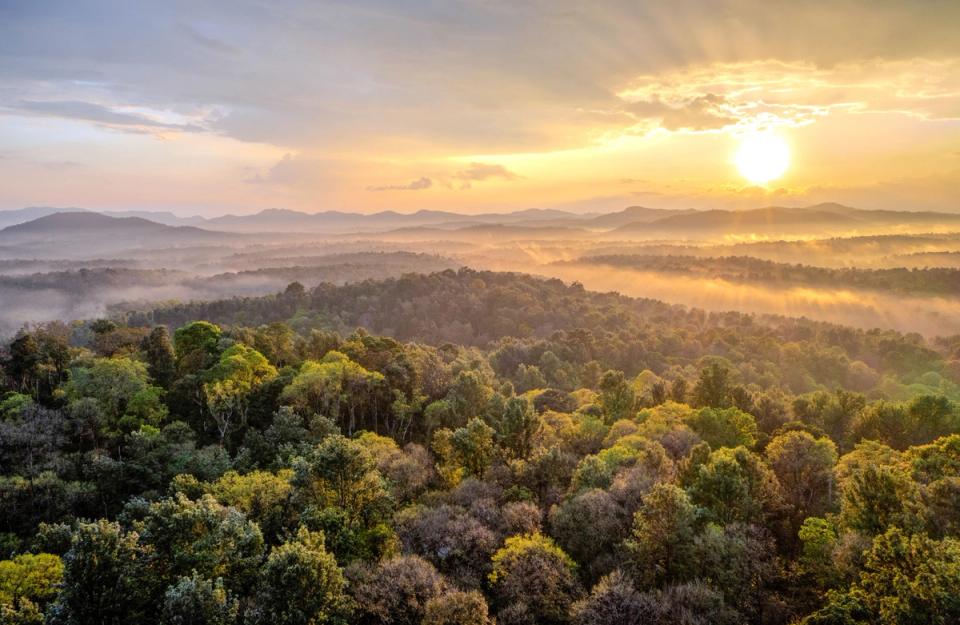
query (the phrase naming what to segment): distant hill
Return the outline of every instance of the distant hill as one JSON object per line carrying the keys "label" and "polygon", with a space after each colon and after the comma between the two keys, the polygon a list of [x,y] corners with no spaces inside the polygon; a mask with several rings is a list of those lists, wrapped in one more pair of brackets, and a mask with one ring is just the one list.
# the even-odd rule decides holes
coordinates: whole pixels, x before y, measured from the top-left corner
{"label": "distant hill", "polygon": [[620,211],[599,215],[580,222],[584,227],[602,229],[608,229],[623,226],[628,224],[647,223],[670,216],[693,213],[696,209],[667,209],[651,208],[640,206],[631,206]]}
{"label": "distant hill", "polygon": [[154,222],[140,217],[114,217],[94,212],[79,211],[75,212],[59,212],[40,217],[27,222],[9,226],[0,231],[1,239],[32,234],[43,235],[51,235],[87,232],[110,233],[175,233],[203,236],[220,234],[211,231],[189,226],[171,226]]}
{"label": "distant hill", "polygon": [[13,225],[27,222],[53,214],[67,212],[86,212],[86,209],[79,208],[35,207],[5,210],[0,211],[0,229]]}
{"label": "distant hill", "polygon": [[425,241],[434,240],[474,242],[491,242],[495,243],[518,240],[545,240],[582,239],[591,237],[593,234],[581,228],[567,226],[512,224],[479,224],[472,223],[459,227],[412,227],[395,229],[378,234],[376,238],[391,241]]}
{"label": "distant hill", "polygon": [[213,243],[237,237],[235,235],[188,226],[169,226],[138,217],[112,217],[98,213],[81,211],[55,213],[0,230],[0,255],[11,257],[47,258],[112,254],[122,251],[200,243]]}
{"label": "distant hill", "polygon": [[721,230],[730,232],[761,231],[773,232],[778,228],[787,228],[787,233],[809,228],[825,233],[838,227],[875,226],[904,224],[925,225],[960,224],[960,214],[860,209],[835,203],[824,203],[805,207],[773,206],[748,210],[719,210],[671,209],[630,206],[615,212],[582,214],[556,209],[533,208],[504,213],[465,214],[439,210],[421,210],[411,213],[401,213],[390,210],[369,214],[332,210],[312,213],[275,207],[246,215],[229,214],[211,218],[197,216],[181,217],[169,211],[94,211],[78,208],[32,207],[0,212],[0,228],[31,221],[55,214],[98,214],[114,218],[136,217],[167,226],[194,226],[214,231],[251,234],[282,233],[333,235],[386,233],[404,229],[429,228],[447,231],[468,227],[499,226],[538,228],[581,228],[587,231],[609,231],[613,234],[631,235],[649,232],[657,234],[705,232]]}
{"label": "distant hill", "polygon": [[254,231],[335,233],[354,232],[379,232],[404,228],[429,227],[450,227],[458,225],[485,224],[507,224],[534,223],[545,225],[582,220],[584,216],[554,209],[528,209],[507,213],[488,213],[475,215],[433,210],[422,210],[411,213],[399,213],[395,211],[386,211],[370,214],[330,211],[310,213],[285,209],[267,209],[251,215],[227,215],[210,219],[203,225],[220,230],[240,232]]}
{"label": "distant hill", "polygon": [[95,211],[112,217],[140,217],[161,224],[175,226],[190,225],[203,227],[209,220],[200,216],[182,217],[170,211],[123,210]]}
{"label": "distant hill", "polygon": [[777,233],[847,231],[894,225],[960,225],[960,215],[953,214],[924,212],[864,210],[833,203],[825,203],[804,207],[784,207],[776,206],[747,210],[718,210],[696,211],[673,215],[645,222],[635,221],[614,229],[611,234],[633,234],[650,233],[659,235],[668,234],[703,233],[745,233],[754,232]]}
{"label": "distant hill", "polygon": [[860,209],[831,203],[817,205],[811,208],[853,217],[863,221],[879,224],[897,224],[901,223],[920,224],[955,224],[960,223],[960,214],[926,211],[905,211]]}
{"label": "distant hill", "polygon": [[16,209],[0,210],[0,229],[13,225],[24,223],[53,214],[82,212],[89,213],[97,213],[114,217],[139,217],[162,224],[175,226],[180,225],[203,225],[207,220],[201,216],[182,217],[168,211],[124,210],[106,210],[102,211],[76,207],[54,207],[39,206]]}
{"label": "distant hill", "polygon": [[856,220],[837,212],[781,207],[764,208],[740,211],[712,210],[670,216],[644,223],[630,223],[616,229],[617,233],[640,230],[647,231],[653,230],[664,231],[705,230],[764,228],[776,228],[785,226],[808,225],[837,225],[844,221],[854,224]]}

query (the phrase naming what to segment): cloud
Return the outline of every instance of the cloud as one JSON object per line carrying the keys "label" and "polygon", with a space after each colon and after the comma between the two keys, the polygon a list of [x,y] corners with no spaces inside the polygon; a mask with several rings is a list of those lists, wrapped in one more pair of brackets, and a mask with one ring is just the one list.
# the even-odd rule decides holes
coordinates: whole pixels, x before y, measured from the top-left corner
{"label": "cloud", "polygon": [[170,123],[151,118],[143,114],[126,112],[91,102],[69,100],[51,101],[42,101],[22,100],[9,108],[35,115],[87,121],[109,126],[136,131],[153,130],[172,130],[184,132],[204,132],[204,127],[189,123]]}
{"label": "cloud", "polygon": [[510,181],[519,179],[521,177],[510,171],[502,165],[496,164],[487,164],[475,162],[469,165],[468,169],[458,172],[456,177],[462,180],[481,181],[493,178],[498,178]]}
{"label": "cloud", "polygon": [[239,51],[236,47],[223,42],[213,37],[208,36],[199,31],[196,27],[186,23],[180,23],[180,29],[189,40],[198,45],[204,48],[218,53],[235,54]]}
{"label": "cloud", "polygon": [[427,177],[422,177],[407,184],[399,185],[368,186],[367,191],[381,192],[386,191],[412,191],[429,189],[433,184],[432,180]]}
{"label": "cloud", "polygon": [[291,189],[316,190],[332,186],[337,177],[336,169],[340,163],[336,161],[307,154],[298,154],[288,153],[262,173],[254,173],[243,181],[250,184]]}
{"label": "cloud", "polygon": [[624,109],[636,119],[656,119],[660,127],[669,130],[687,130],[698,131],[723,128],[737,123],[737,119],[732,117],[725,96],[705,92],[679,104],[667,103],[655,94],[648,99],[626,102]]}
{"label": "cloud", "polygon": [[[727,133],[757,124],[825,127],[824,117],[892,109],[916,122],[899,137],[881,123],[864,140],[888,161],[914,163],[915,130],[927,142],[939,129],[926,121],[958,117],[956,59],[960,58],[960,2],[893,0],[670,0],[529,0],[464,0],[458,3],[377,1],[316,3],[305,0],[214,2],[119,3],[112,0],[45,3],[0,1],[0,114],[7,129],[23,125],[43,159],[75,158],[100,171],[126,174],[125,203],[136,203],[164,193],[194,205],[197,193],[245,205],[255,190],[249,185],[226,188],[223,181],[246,177],[266,195],[288,193],[307,207],[321,201],[380,209],[385,204],[450,201],[442,192],[517,180],[467,163],[503,162],[538,175],[530,184],[516,183],[493,201],[505,207],[561,200],[636,170],[665,183],[691,172],[689,156],[702,156],[689,138],[680,157],[669,145],[653,148],[661,134]],[[98,149],[75,155],[76,141],[53,128],[11,116],[40,116],[73,118],[101,130],[130,133],[122,142],[90,136]],[[404,182],[429,176],[433,192],[421,194],[364,193],[370,183]],[[141,149],[133,133],[161,134],[180,132],[197,134]],[[578,150],[591,153],[548,189],[547,165],[576,162]],[[851,160],[835,154],[824,158],[846,176]],[[101,196],[79,184],[68,190],[97,204]],[[263,164],[287,152],[308,156],[275,165]],[[147,150],[152,160],[168,156],[165,168],[145,168]],[[205,146],[182,159],[186,143]],[[703,177],[715,184],[717,172],[700,167]],[[237,175],[238,169],[256,163],[256,171]],[[479,192],[461,204],[486,201]],[[10,197],[9,173],[0,196]],[[206,165],[204,182],[196,172],[198,163]],[[171,186],[170,176],[193,183]]]}
{"label": "cloud", "polygon": [[521,176],[511,171],[502,165],[498,164],[490,164],[477,162],[473,162],[464,170],[458,171],[453,177],[454,180],[460,182],[460,189],[467,189],[471,188],[473,182],[479,182],[494,179],[498,179],[506,181],[513,181],[521,179]]}
{"label": "cloud", "polygon": [[[244,141],[269,143],[292,151],[377,145],[428,146],[449,155],[576,148],[595,140],[598,123],[582,113],[611,106],[611,96],[634,76],[660,76],[682,64],[695,67],[714,62],[737,63],[768,59],[815,63],[822,67],[864,58],[948,58],[960,55],[960,39],[955,34],[960,2],[925,2],[922,10],[906,0],[793,1],[787,0],[674,0],[532,1],[464,0],[452,11],[446,3],[373,1],[357,3],[316,3],[303,0],[279,0],[275,3],[239,2],[227,7],[217,2],[121,3],[93,0],[82,3],[1,3],[0,14],[0,84],[23,100],[55,99],[129,104],[159,111],[220,108],[225,114],[200,125]],[[695,96],[687,103],[647,101],[656,111],[634,111],[637,122],[660,118],[665,129],[707,129],[725,125],[729,112]],[[703,91],[699,97],[724,96],[718,91]]]}
{"label": "cloud", "polygon": [[642,133],[658,128],[692,132],[784,126],[804,126],[837,112],[857,113],[894,112],[929,120],[960,119],[960,57],[935,60],[917,58],[894,61],[879,59],[842,63],[825,68],[809,62],[760,61],[698,65],[637,77],[617,93],[621,103],[617,110],[628,113],[635,122],[627,131]]}

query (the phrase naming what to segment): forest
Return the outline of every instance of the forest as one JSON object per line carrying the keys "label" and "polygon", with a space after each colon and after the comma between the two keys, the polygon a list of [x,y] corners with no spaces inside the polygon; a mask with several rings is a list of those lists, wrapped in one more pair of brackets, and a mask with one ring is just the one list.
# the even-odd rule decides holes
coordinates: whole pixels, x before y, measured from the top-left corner
{"label": "forest", "polygon": [[707,312],[514,273],[453,269],[306,289],[299,281],[272,295],[113,309],[104,319],[26,325],[0,352],[0,624],[114,624],[571,625],[824,625],[957,623],[960,615],[960,337],[934,338],[778,316]]}
{"label": "forest", "polygon": [[111,305],[135,309],[147,302],[176,300],[215,299],[226,296],[271,294],[295,281],[311,284],[327,282],[335,284],[396,276],[409,272],[431,272],[459,266],[455,261],[438,255],[395,251],[387,253],[372,251],[291,256],[258,251],[239,254],[232,248],[194,248],[158,251],[159,261],[140,251],[126,258],[73,260],[25,259],[0,259],[0,337],[15,333],[24,320],[38,321],[65,320],[102,316]]}
{"label": "forest", "polygon": [[783,263],[746,256],[733,256],[712,258],[677,255],[601,255],[578,259],[574,262],[668,273],[681,273],[735,281],[771,282],[791,285],[807,285],[817,287],[839,287],[868,289],[901,293],[924,293],[942,295],[953,295],[960,291],[960,268],[939,267],[860,268],[856,267],[832,268]]}

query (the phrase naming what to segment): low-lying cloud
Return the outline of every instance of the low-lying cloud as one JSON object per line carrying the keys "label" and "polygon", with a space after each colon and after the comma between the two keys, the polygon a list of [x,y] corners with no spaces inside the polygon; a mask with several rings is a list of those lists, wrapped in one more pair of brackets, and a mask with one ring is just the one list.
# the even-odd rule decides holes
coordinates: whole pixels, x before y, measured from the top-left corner
{"label": "low-lying cloud", "polygon": [[429,189],[433,186],[433,181],[427,177],[421,177],[407,184],[393,185],[367,186],[367,190],[375,192],[392,191],[413,191]]}
{"label": "low-lying cloud", "polygon": [[465,169],[457,172],[453,178],[460,183],[460,188],[465,189],[470,188],[473,182],[479,182],[494,179],[498,179],[506,181],[515,181],[522,177],[511,171],[504,166],[499,164],[493,164],[473,162]]}

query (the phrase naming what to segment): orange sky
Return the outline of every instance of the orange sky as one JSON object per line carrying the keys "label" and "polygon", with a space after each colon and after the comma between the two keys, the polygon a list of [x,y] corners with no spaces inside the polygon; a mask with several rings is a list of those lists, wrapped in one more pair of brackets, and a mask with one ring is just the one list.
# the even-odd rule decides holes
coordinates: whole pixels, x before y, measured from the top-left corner
{"label": "orange sky", "polygon": [[[610,211],[627,205],[733,207],[837,201],[867,208],[960,210],[960,2],[831,2],[741,1],[609,2],[465,0],[458,2],[246,2],[172,2],[149,8],[113,2],[13,3],[0,5],[0,209],[34,205],[168,209],[181,213],[251,212],[268,207],[355,211],[441,209],[475,212],[544,207]],[[750,185],[731,162],[740,137],[762,128],[775,133],[790,145],[791,167],[764,188]]]}

